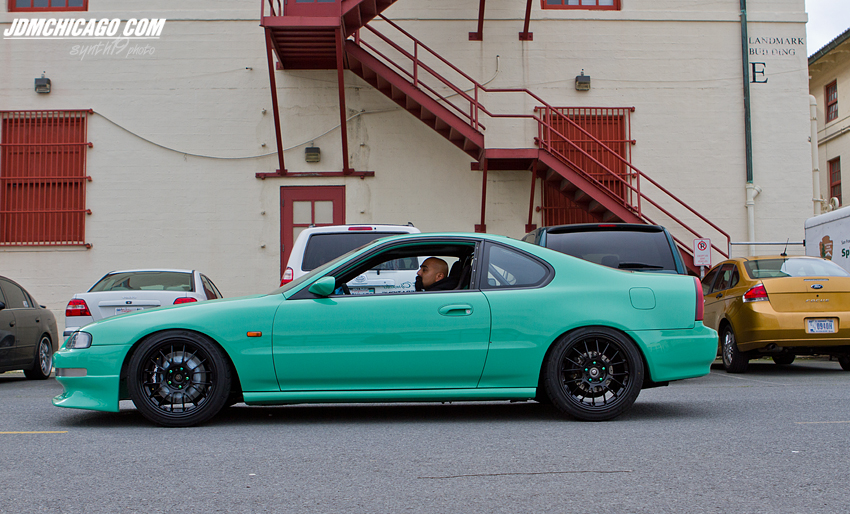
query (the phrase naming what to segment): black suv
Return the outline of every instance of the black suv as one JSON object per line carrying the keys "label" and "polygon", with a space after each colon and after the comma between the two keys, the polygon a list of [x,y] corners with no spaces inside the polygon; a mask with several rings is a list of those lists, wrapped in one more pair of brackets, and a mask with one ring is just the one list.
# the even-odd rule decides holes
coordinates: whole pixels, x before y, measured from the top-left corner
{"label": "black suv", "polygon": [[667,273],[687,275],[688,273],[678,249],[670,233],[663,226],[620,223],[601,223],[597,224],[578,224],[554,226],[538,228],[524,236],[523,240],[592,262],[613,268],[633,271]]}

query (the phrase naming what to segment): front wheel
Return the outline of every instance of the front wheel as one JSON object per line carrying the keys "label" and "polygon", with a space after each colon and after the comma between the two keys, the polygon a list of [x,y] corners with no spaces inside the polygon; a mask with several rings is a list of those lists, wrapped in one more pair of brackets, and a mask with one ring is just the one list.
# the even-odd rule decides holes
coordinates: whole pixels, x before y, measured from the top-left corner
{"label": "front wheel", "polygon": [[748,366],[748,359],[746,355],[741,352],[738,348],[735,336],[731,326],[726,325],[722,332],[722,359],[725,370],[729,373],[742,373],[746,371]]}
{"label": "front wheel", "polygon": [[185,331],[168,331],[150,337],[142,343],[129,361],[127,382],[129,394],[137,409],[148,419],[160,425],[172,427],[185,427],[208,421],[223,408],[230,394],[231,379],[230,368],[222,351],[209,339],[197,333]]}
{"label": "front wheel", "polygon": [[644,374],[643,361],[634,344],[623,335],[611,329],[601,327],[578,330],[566,335],[556,342],[547,361],[544,384],[548,395],[556,407],[563,412],[580,420],[591,421],[602,421],[611,419],[621,414],[634,403],[642,386]]}
{"label": "front wheel", "polygon": [[44,380],[50,377],[53,367],[53,353],[51,341],[48,336],[44,335],[41,338],[37,347],[32,368],[28,370],[23,370],[27,379],[36,380]]}

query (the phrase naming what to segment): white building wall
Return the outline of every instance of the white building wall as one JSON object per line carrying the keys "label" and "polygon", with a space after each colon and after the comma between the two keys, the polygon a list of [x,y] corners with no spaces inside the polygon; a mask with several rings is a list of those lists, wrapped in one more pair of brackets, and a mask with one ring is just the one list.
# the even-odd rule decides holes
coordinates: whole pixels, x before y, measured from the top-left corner
{"label": "white building wall", "polygon": [[[358,171],[375,171],[370,178],[255,178],[256,172],[272,172],[278,167],[264,39],[257,1],[192,0],[179,3],[156,0],[131,13],[120,3],[90,0],[88,13],[0,13],[0,32],[16,17],[168,18],[160,39],[147,43],[154,52],[127,56],[125,52],[80,56],[77,41],[3,40],[0,46],[0,108],[8,110],[47,109],[94,109],[89,119],[88,183],[86,238],[93,248],[0,248],[0,273],[20,282],[61,318],[67,300],[111,269],[158,266],[196,268],[208,274],[227,297],[271,290],[279,281],[281,185],[346,185],[346,222],[413,223],[423,231],[471,231],[480,220],[481,172],[470,170],[470,157],[348,71],[346,77],[350,165]],[[477,29],[478,2],[398,0],[385,14],[488,88],[528,88],[554,106],[635,107],[631,121],[633,163],[741,242],[746,239],[744,134],[739,1],[716,2],[631,0],[618,12],[532,10],[533,42],[520,42],[525,6],[505,0],[487,1],[483,42],[468,41],[468,33]],[[803,220],[811,214],[805,45],[766,45],[757,62],[765,62],[765,84],[752,84],[755,183],[764,190],[756,200],[756,237],[760,240],[802,240]],[[289,172],[342,170],[335,71],[276,71],[285,161]],[[488,232],[522,237],[528,215],[531,177],[527,171],[489,171],[485,220]],[[803,0],[749,1],[750,37],[804,38]],[[531,148],[537,131],[531,122],[484,119],[488,148]],[[531,113],[537,103],[522,95],[489,95],[484,98],[494,112]],[[34,94],[32,81],[44,71],[54,88],[49,95]],[[573,81],[582,69],[593,79],[591,92],[575,92]],[[303,148],[311,143],[322,148],[321,163],[306,164]]]}

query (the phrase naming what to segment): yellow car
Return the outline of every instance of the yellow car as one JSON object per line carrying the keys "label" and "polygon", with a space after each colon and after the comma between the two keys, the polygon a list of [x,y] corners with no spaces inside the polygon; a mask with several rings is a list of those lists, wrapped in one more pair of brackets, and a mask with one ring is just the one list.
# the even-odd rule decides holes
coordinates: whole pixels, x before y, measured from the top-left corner
{"label": "yellow car", "polygon": [[850,372],[850,273],[829,260],[813,257],[779,255],[740,258],[724,261],[712,268],[702,281],[705,302],[704,323],[719,332],[719,351],[727,373],[741,373],[746,371],[750,359],[768,355],[779,365],[791,364],[797,355],[823,354],[837,357],[841,368]]}

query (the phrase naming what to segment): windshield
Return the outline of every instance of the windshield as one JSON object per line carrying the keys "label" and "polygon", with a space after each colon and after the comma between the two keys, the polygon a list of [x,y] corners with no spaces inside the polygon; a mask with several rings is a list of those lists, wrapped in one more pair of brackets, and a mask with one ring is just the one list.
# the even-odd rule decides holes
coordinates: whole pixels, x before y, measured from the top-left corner
{"label": "windshield", "polygon": [[822,277],[826,276],[843,277],[850,276],[850,273],[831,261],[811,258],[795,258],[762,259],[746,261],[744,265],[750,277],[754,279],[785,277]]}

